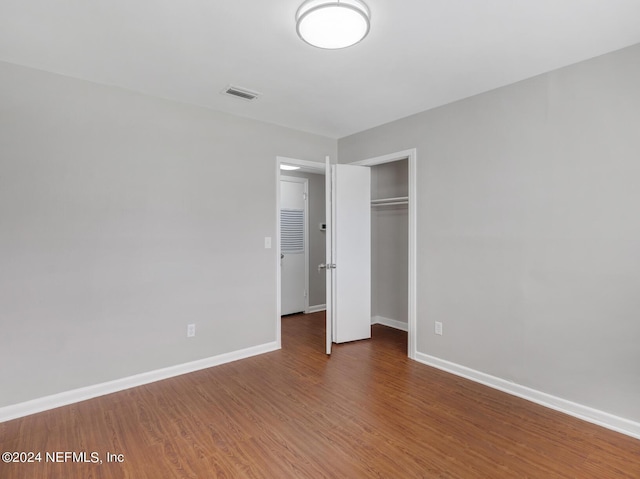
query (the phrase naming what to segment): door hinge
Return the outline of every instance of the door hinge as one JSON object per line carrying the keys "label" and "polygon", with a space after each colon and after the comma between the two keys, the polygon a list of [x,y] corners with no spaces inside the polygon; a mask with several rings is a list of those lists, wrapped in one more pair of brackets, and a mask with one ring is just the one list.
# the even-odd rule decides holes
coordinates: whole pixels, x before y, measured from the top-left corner
{"label": "door hinge", "polygon": [[308,291],[304,290],[304,295],[305,299],[307,296],[307,292]]}
{"label": "door hinge", "polygon": [[303,199],[306,200],[307,200],[307,193],[303,193]]}

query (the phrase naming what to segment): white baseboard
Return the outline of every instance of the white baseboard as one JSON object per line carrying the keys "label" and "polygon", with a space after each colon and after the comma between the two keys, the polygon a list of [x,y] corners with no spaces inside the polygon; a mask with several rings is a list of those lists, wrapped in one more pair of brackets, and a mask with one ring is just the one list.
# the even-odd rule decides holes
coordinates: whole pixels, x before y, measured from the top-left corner
{"label": "white baseboard", "polygon": [[380,316],[373,316],[371,320],[371,324],[380,324],[396,329],[408,332],[408,323],[388,318]]}
{"label": "white baseboard", "polygon": [[0,408],[0,422],[6,421],[86,400],[138,386],[223,364],[269,352],[279,349],[276,342],[272,342],[195,361],[139,374],[103,383],[72,390]]}
{"label": "white baseboard", "polygon": [[321,305],[310,306],[306,312],[309,314],[326,310],[326,304],[319,304]]}
{"label": "white baseboard", "polygon": [[635,438],[640,440],[640,423],[633,421],[599,410],[570,401],[493,376],[438,358],[417,352],[415,360],[422,363],[493,388],[569,415]]}

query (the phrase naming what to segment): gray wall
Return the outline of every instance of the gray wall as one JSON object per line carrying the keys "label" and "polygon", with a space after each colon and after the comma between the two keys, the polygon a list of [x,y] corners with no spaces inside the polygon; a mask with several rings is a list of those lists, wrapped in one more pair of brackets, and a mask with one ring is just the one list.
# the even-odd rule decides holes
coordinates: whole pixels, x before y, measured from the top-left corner
{"label": "gray wall", "polygon": [[[264,250],[264,236],[276,237],[276,204],[275,159],[277,155],[314,160],[337,154],[334,140],[26,68],[0,62],[0,330],[0,407],[51,394],[276,341],[276,250]],[[186,339],[186,324],[197,323],[197,337]]]}
{"label": "gray wall", "polygon": [[308,179],[308,189],[309,199],[308,203],[309,213],[309,307],[325,305],[326,299],[326,288],[325,275],[324,271],[318,271],[317,266],[325,261],[326,235],[324,231],[320,231],[319,226],[320,223],[325,223],[325,179],[324,175],[305,172],[291,171],[282,172],[282,176],[292,176]]}
{"label": "gray wall", "polygon": [[[572,401],[636,421],[640,421],[640,208],[640,45],[597,58],[341,139],[338,144],[339,156],[354,161],[417,147],[417,242],[417,350]],[[433,335],[434,321],[444,322],[444,336]]]}
{"label": "gray wall", "polygon": [[[406,205],[373,206],[371,210],[372,242],[371,246],[372,258],[372,315],[405,323],[408,319],[408,209]],[[408,160],[402,160],[371,167],[371,189],[372,199],[393,198],[408,195]]]}

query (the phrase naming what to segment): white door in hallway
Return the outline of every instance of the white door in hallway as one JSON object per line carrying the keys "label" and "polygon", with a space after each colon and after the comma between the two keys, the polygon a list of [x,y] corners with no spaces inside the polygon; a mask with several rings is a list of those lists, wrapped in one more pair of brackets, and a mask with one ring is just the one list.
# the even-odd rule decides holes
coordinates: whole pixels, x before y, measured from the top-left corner
{"label": "white door in hallway", "polygon": [[328,157],[326,163],[326,219],[327,225],[326,262],[322,265],[326,270],[327,291],[326,352],[330,355],[332,342],[339,343],[371,338],[371,216],[370,169],[366,167],[340,164],[331,165]]}
{"label": "white door in hallway", "polygon": [[281,315],[303,312],[306,308],[306,297],[307,293],[305,289],[306,277],[306,240],[307,180],[302,178],[286,177],[282,176],[280,183],[281,200],[280,205],[280,222],[281,244],[280,258],[281,276]]}

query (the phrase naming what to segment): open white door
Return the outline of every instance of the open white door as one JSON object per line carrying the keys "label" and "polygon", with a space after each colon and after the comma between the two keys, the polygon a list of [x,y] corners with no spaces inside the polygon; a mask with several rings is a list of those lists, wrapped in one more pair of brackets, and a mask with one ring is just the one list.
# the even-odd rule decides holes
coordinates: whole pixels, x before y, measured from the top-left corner
{"label": "open white door", "polygon": [[325,242],[326,249],[325,260],[325,264],[319,265],[319,269],[324,268],[326,272],[326,354],[330,355],[332,346],[333,336],[333,322],[334,300],[335,294],[333,288],[333,258],[332,254],[333,246],[333,214],[332,189],[332,180],[330,158],[328,155],[325,160],[325,212],[326,232]]}
{"label": "open white door", "polygon": [[327,157],[326,168],[326,216],[327,226],[326,265],[327,286],[327,354],[331,353],[331,342],[342,343],[371,337],[371,250],[370,197],[370,169],[366,167],[347,165],[330,165]]}

